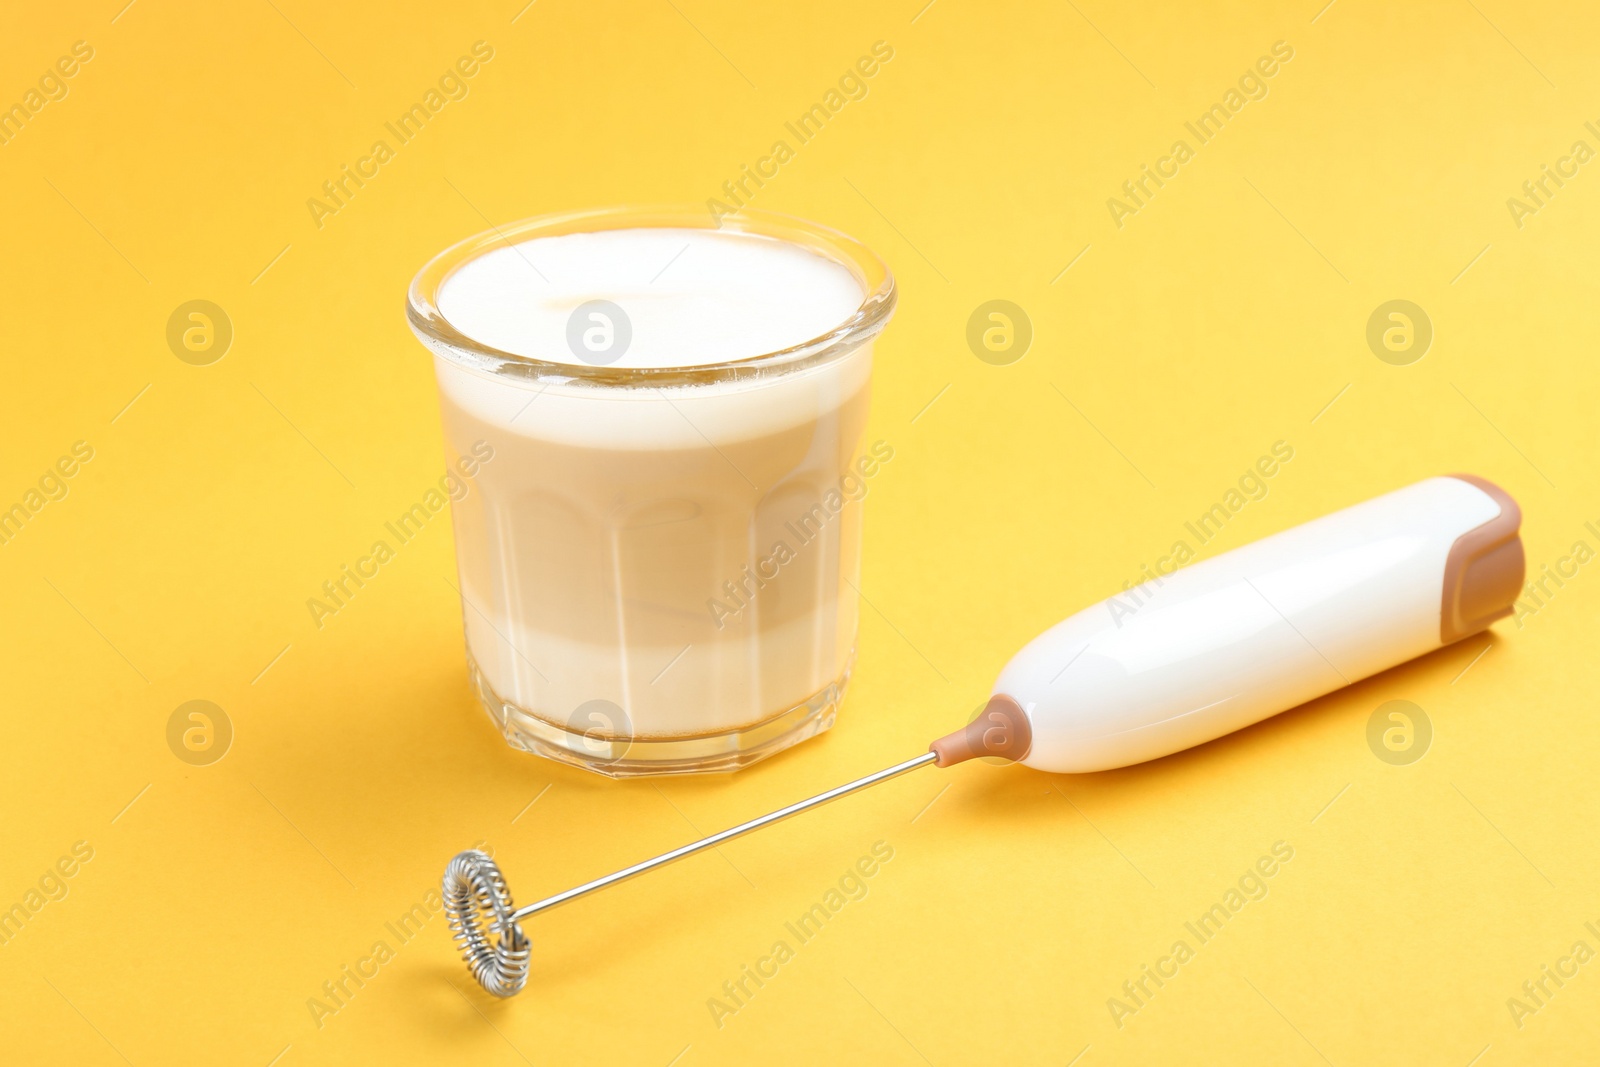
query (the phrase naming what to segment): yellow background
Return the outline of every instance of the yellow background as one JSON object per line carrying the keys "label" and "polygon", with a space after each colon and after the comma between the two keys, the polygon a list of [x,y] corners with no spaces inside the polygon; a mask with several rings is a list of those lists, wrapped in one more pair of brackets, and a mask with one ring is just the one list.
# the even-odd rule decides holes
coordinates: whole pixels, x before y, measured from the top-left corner
{"label": "yellow background", "polygon": [[[1596,538],[1594,307],[1600,164],[1590,163],[1519,229],[1505,202],[1600,119],[1594,18],[1579,5],[1351,0],[1229,5],[922,1],[765,5],[704,0],[367,5],[113,1],[13,9],[0,40],[0,104],[17,100],[79,39],[96,55],[0,153],[6,387],[0,397],[0,505],[12,505],[79,439],[96,455],[1,551],[1,908],[18,901],[79,840],[95,855],[0,953],[0,1045],[8,1062],[123,1063],[969,1062],[1552,1063],[1600,1056],[1600,963],[1590,963],[1519,1029],[1505,1003],[1600,921],[1593,619],[1600,582],[1587,566],[1534,614],[1214,744],[1146,766],[1074,779],[981,765],[920,773],[534,921],[534,978],[515,1001],[494,1003],[468,980],[439,916],[402,946],[384,928],[433,890],[451,853],[487,840],[525,902],[908,756],[970,716],[1010,654],[1040,630],[1133,579],[1278,439],[1296,456],[1204,552],[1208,555],[1425,476],[1460,469],[1495,479],[1522,502],[1532,570]],[[822,739],[729,779],[614,783],[509,750],[468,695],[449,525],[436,522],[319,631],[304,602],[442,474],[432,370],[401,315],[406,282],[431,254],[493,221],[628,201],[705,202],[881,39],[895,56],[754,201],[860,236],[897,272],[901,307],[879,346],[871,436],[896,448],[868,495],[860,661],[837,727]],[[1119,1030],[1106,1003],[1278,840],[1296,850],[1270,887]],[[319,230],[305,204],[479,39],[495,56],[425,130]],[[1105,203],[1280,39],[1295,58],[1120,230]],[[895,854],[848,907],[719,1029],[706,1005],[880,839]],[[966,348],[966,318],[991,298],[1025,307],[1036,337],[1019,363],[991,367]],[[1396,297],[1424,307],[1437,335],[1419,363],[1391,367],[1366,347],[1368,315]],[[191,298],[223,306],[236,336],[219,363],[191,367],[167,348],[167,316]],[[223,707],[236,735],[220,763],[190,767],[167,748],[167,718],[193,698]],[[1367,748],[1367,718],[1391,698],[1416,702],[1435,728],[1423,760],[1391,767]],[[396,956],[320,1029],[306,1003],[382,938]]]}

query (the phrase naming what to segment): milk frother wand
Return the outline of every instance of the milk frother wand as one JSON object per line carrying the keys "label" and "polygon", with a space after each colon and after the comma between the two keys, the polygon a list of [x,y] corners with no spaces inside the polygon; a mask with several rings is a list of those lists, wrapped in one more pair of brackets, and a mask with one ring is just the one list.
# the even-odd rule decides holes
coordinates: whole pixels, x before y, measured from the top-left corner
{"label": "milk frother wand", "polygon": [[493,996],[512,997],[527,981],[531,950],[522,920],[929,764],[945,767],[984,755],[1056,773],[1079,773],[1123,767],[1201,744],[1473,634],[1510,614],[1522,587],[1525,565],[1518,506],[1504,490],[1474,475],[1430,478],[1184,568],[1166,572],[1061,622],[1026,645],[1002,670],[988,705],[970,725],[934,742],[919,756],[518,909],[496,863],[482,851],[468,850],[451,859],[441,891],[450,926],[473,976]]}

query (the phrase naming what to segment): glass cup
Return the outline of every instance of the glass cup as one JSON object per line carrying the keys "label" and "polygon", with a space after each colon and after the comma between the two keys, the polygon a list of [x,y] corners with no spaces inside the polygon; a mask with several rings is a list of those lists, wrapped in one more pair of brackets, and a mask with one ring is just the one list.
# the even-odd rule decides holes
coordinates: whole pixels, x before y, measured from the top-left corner
{"label": "glass cup", "polygon": [[[872,341],[892,317],[896,289],[887,267],[860,243],[827,228],[784,216],[749,211],[716,224],[703,209],[617,208],[544,217],[497,228],[450,247],[422,268],[409,289],[408,321],[435,359],[448,461],[470,484],[452,507],[470,679],[480,700],[511,746],[614,777],[737,770],[830,728],[850,675],[857,631],[861,504],[869,480],[894,453],[885,444],[861,449],[869,402]],[[548,236],[654,228],[729,231],[787,242],[846,268],[863,295],[853,313],[821,335],[773,352],[759,349],[703,366],[621,366],[602,360],[541,359],[501,350],[469,337],[440,312],[440,293],[455,272],[492,250]],[[608,303],[582,321],[627,332],[627,308]]]}

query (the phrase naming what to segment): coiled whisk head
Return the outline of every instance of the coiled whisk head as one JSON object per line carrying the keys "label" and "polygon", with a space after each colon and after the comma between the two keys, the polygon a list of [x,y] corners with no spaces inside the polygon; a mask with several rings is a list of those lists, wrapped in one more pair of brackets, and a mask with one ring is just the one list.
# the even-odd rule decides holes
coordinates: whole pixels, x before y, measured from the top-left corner
{"label": "coiled whisk head", "polygon": [[[447,920],[469,969],[481,986],[492,995],[503,998],[513,996],[525,986],[530,964],[531,944],[519,924],[513,920],[514,905],[500,869],[486,853],[476,850],[462,851],[451,860],[443,877],[442,894]],[[487,931],[484,925],[484,912],[492,915]]]}

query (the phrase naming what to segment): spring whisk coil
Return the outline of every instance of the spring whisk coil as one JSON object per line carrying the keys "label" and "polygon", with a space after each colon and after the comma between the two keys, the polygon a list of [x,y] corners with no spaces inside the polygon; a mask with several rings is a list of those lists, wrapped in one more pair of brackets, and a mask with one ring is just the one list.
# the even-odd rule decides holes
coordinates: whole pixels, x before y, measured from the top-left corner
{"label": "spring whisk coil", "polygon": [[[513,996],[525,986],[530,966],[531,944],[519,924],[513,920],[514,905],[500,869],[486,853],[476,850],[462,851],[451,860],[442,880],[442,897],[449,926],[472,975],[487,992],[501,998]],[[492,913],[492,920],[486,932],[482,913]]]}

